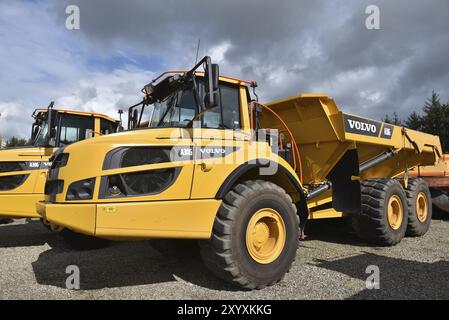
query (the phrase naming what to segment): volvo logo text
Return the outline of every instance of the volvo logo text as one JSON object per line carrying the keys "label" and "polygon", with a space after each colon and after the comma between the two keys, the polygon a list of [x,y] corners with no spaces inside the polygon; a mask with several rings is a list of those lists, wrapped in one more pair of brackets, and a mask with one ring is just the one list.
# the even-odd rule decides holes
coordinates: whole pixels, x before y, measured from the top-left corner
{"label": "volvo logo text", "polygon": [[347,119],[349,124],[350,128],[353,129],[364,131],[366,132],[377,133],[377,129],[375,125],[373,124],[366,123],[349,119]]}

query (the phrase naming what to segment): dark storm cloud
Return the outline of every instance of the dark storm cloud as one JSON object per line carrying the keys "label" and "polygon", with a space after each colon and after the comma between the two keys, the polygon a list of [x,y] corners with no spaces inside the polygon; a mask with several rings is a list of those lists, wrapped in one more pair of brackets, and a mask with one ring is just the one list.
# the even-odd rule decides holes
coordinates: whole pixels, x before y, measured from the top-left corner
{"label": "dark storm cloud", "polygon": [[[61,13],[67,4],[78,4],[81,11],[81,32],[96,46],[100,47],[105,52],[131,48],[149,56],[162,56],[166,67],[188,66],[193,58],[197,39],[202,38],[202,52],[226,42],[230,44],[222,62],[222,72],[258,80],[261,85],[260,91],[265,99],[274,99],[304,91],[323,91],[335,97],[341,105],[354,112],[362,108],[364,113],[378,118],[394,110],[404,115],[421,104],[425,97],[434,89],[439,90],[443,97],[448,97],[449,45],[449,2],[441,0],[423,1],[337,1],[332,4],[328,1],[178,1],[69,0],[57,2],[51,10]],[[372,4],[380,6],[381,30],[367,30],[365,26],[365,8]],[[59,14],[60,20],[66,16]]]}

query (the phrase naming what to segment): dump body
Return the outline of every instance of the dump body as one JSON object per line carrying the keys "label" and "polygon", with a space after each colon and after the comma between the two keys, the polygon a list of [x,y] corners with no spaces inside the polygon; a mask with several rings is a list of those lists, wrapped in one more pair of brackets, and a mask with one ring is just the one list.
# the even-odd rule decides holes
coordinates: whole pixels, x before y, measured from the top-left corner
{"label": "dump body", "polygon": [[[420,165],[435,165],[442,153],[439,137],[424,133],[350,114],[340,111],[334,100],[323,94],[303,94],[272,102],[268,104],[272,109],[282,117],[292,132],[300,151],[302,167],[303,185],[308,186],[323,183],[331,171],[347,151],[353,149],[357,151],[358,160],[361,164],[389,150],[393,150],[398,153],[391,158],[367,170],[360,174],[360,179],[379,178],[390,178],[403,174],[406,169],[410,169]],[[267,112],[263,112],[261,116],[262,127],[282,130],[282,126]],[[309,203],[309,207],[317,206],[329,201],[332,193],[326,192]],[[336,216],[334,211],[331,216]]]}

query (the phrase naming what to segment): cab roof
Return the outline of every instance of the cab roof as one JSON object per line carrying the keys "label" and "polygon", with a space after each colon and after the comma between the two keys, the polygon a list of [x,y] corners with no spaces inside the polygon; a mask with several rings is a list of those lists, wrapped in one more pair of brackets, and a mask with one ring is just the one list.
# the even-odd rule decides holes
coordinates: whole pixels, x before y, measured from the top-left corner
{"label": "cab roof", "polygon": [[[54,109],[52,110],[59,112],[57,113],[70,114],[82,116],[88,116],[97,118],[101,118],[111,122],[116,122],[116,120],[106,115],[94,112],[81,111],[64,109]],[[49,111],[45,108],[46,109],[39,109],[39,108],[34,111],[34,114],[41,112],[45,112]]]}
{"label": "cab roof", "polygon": [[[234,84],[242,85],[246,85],[253,86],[257,87],[257,83],[256,81],[252,81],[244,80],[232,77],[221,75],[220,75],[218,80]],[[153,84],[163,77],[167,75],[176,74],[184,74],[190,71],[188,70],[170,70],[162,72],[159,76],[152,80]],[[202,77],[204,76],[204,72],[198,71],[194,73],[198,76]]]}

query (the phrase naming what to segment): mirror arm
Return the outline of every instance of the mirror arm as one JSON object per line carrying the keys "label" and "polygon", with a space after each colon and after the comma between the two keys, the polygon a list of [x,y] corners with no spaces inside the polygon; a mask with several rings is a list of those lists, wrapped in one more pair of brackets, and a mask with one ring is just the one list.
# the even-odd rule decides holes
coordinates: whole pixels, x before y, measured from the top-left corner
{"label": "mirror arm", "polygon": [[193,75],[192,79],[194,96],[196,104],[197,114],[198,114],[204,110],[205,109],[204,102],[205,101],[201,101],[198,90],[198,87],[196,81],[196,77]]}
{"label": "mirror arm", "polygon": [[47,147],[49,144],[49,142],[52,137],[52,112],[54,104],[54,101],[51,101],[47,108],[47,125],[48,127],[45,139],[44,138],[45,144]]}

